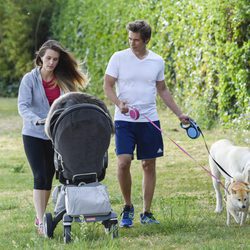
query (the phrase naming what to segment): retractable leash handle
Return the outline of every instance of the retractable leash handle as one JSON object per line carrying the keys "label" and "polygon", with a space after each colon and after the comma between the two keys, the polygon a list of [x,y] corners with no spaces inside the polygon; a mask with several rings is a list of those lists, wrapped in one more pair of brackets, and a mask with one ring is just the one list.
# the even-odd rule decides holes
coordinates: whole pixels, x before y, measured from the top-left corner
{"label": "retractable leash handle", "polygon": [[129,110],[128,113],[124,114],[131,117],[130,118],[134,120],[138,120],[140,116],[140,113],[138,109],[134,107],[130,106],[128,106]]}
{"label": "retractable leash handle", "polygon": [[187,134],[191,139],[195,139],[199,137],[201,133],[199,132],[201,132],[199,127],[194,120],[193,120],[189,118],[189,123],[187,124],[180,123],[180,126],[184,129],[185,129]]}
{"label": "retractable leash handle", "polygon": [[135,120],[139,119],[140,115],[139,111],[138,110],[138,109],[132,107],[131,106],[129,110],[129,114],[131,118],[131,119]]}

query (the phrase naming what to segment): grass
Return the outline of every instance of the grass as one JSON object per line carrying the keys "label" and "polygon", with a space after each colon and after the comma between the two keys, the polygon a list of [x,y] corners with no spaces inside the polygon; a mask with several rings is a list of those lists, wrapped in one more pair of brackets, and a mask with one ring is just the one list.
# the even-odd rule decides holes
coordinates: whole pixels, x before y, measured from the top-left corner
{"label": "grass", "polygon": [[[214,213],[215,203],[215,197],[211,182],[211,178],[200,166],[208,166],[208,155],[201,137],[195,140],[190,140],[178,125],[178,121],[167,109],[161,109],[159,113],[164,132],[165,156],[157,159],[157,184],[152,208],[154,213],[161,223],[160,225],[145,226],[139,225],[139,217],[142,207],[141,184],[142,180],[140,162],[134,161],[131,169],[133,177],[133,201],[135,208],[135,226],[130,229],[119,229],[119,238],[114,240],[104,233],[103,227],[100,223],[80,224],[74,223],[72,227],[73,243],[64,246],[62,234],[62,223],[58,225],[54,234],[54,238],[50,240],[37,236],[34,226],[34,211],[32,199],[32,175],[24,153],[21,137],[21,130],[22,122],[16,111],[16,99],[0,99],[0,228],[0,249],[124,249],[250,249],[250,224],[249,217],[246,225],[240,227],[233,222],[230,227],[226,227],[226,211],[219,215]],[[116,213],[120,214],[123,203],[116,176],[116,159],[114,151],[114,138],[112,138],[109,154],[109,167],[104,182],[108,187],[112,207]],[[224,130],[219,127],[209,131],[203,130],[208,145],[221,138],[229,138],[239,144],[246,145],[245,138],[249,138],[249,132],[245,132],[230,130]],[[197,163],[191,160],[170,141],[168,135],[184,148],[196,159]],[[53,212],[53,205],[51,201],[47,210]],[[58,183],[55,179],[54,186]]]}

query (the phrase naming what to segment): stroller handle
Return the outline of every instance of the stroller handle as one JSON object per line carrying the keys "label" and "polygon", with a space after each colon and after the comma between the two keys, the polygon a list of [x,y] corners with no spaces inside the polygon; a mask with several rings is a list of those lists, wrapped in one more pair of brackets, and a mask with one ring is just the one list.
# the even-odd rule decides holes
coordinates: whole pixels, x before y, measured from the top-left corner
{"label": "stroller handle", "polygon": [[43,125],[45,125],[46,119],[46,118],[42,119],[41,119],[36,122],[37,127],[38,126]]}

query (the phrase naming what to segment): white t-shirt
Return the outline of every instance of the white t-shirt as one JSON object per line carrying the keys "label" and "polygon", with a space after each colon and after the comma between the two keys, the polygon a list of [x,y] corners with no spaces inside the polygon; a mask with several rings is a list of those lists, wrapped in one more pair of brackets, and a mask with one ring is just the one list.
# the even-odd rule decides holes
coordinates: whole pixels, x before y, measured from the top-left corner
{"label": "white t-shirt", "polygon": [[109,62],[105,73],[117,79],[116,84],[116,92],[118,99],[122,100],[127,102],[129,106],[135,107],[139,110],[140,116],[138,120],[133,120],[127,115],[121,113],[118,107],[116,107],[114,120],[119,120],[135,122],[145,122],[149,121],[142,115],[145,115],[153,121],[159,120],[156,107],[156,96],[157,92],[156,85],[156,81],[160,81],[164,80],[164,60],[160,56],[153,52],[149,50],[148,55],[144,59],[140,59],[134,54],[130,48],[124,50],[114,53],[111,58]]}

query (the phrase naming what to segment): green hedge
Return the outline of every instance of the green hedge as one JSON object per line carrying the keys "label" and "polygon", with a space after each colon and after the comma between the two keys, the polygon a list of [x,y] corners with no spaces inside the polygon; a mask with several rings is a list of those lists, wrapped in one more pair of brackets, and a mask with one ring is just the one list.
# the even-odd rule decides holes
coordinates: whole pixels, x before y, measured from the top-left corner
{"label": "green hedge", "polygon": [[[128,46],[127,33],[125,27],[128,22],[137,19],[145,19],[150,23],[153,29],[153,34],[149,47],[164,58],[166,65],[165,75],[167,85],[184,111],[188,113],[203,126],[210,127],[216,122],[226,127],[233,126],[243,129],[249,128],[250,105],[250,42],[249,38],[250,30],[250,9],[248,0],[155,0],[58,0],[50,1],[46,0],[34,1],[23,0],[14,5],[12,0],[6,0],[4,4],[0,4],[0,17],[4,17],[0,22],[0,30],[3,35],[0,39],[0,86],[3,90],[10,89],[13,83],[17,83],[22,75],[31,65],[34,54],[34,33],[41,8],[45,8],[42,17],[46,17],[43,23],[47,27],[50,22],[50,15],[53,14],[51,29],[47,30],[53,38],[57,39],[74,53],[82,63],[82,67],[87,71],[91,80],[87,91],[103,99],[104,95],[102,90],[103,76],[110,57],[115,51],[124,49]],[[31,14],[27,15],[27,8]]]}
{"label": "green hedge", "polygon": [[249,125],[250,101],[250,86],[249,61],[250,57],[249,24],[249,5],[247,0],[231,0],[227,1],[209,0],[182,1],[168,0],[141,0],[137,1],[127,0],[77,0],[58,1],[59,8],[54,16],[52,30],[57,39],[67,46],[83,61],[91,79],[91,83],[88,90],[91,93],[103,98],[103,92],[102,87],[103,77],[108,60],[115,51],[123,49],[128,46],[125,26],[129,21],[137,19],[146,19],[153,28],[153,36],[149,46],[153,50],[163,56],[166,63],[166,81],[171,91],[186,112],[199,121],[203,126],[210,127],[216,120],[225,126],[236,125],[246,129]]}

